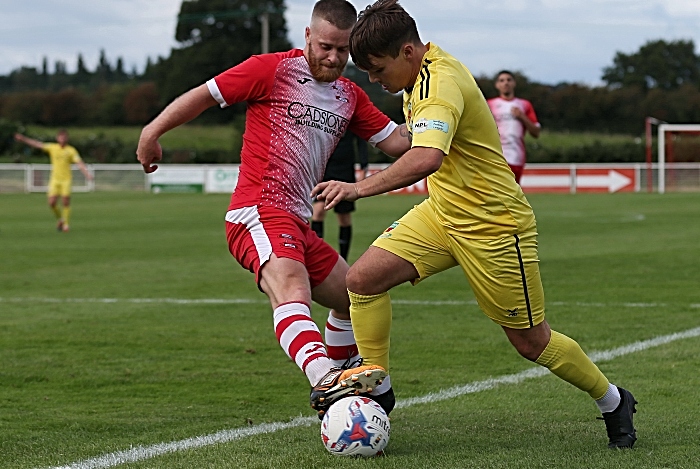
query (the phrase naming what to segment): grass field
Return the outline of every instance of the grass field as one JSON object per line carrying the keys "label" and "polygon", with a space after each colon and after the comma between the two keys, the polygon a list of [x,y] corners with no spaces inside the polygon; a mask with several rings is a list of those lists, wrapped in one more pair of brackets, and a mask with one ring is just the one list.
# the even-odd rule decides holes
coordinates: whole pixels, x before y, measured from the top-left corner
{"label": "grass field", "polygon": [[[415,287],[401,286],[393,290],[392,379],[400,405],[392,414],[392,435],[385,457],[372,460],[347,460],[328,455],[321,445],[318,422],[308,404],[308,382],[277,345],[267,298],[256,290],[252,275],[239,267],[227,252],[223,231],[223,216],[229,196],[126,193],[75,194],[70,233],[57,233],[43,195],[10,194],[0,196],[0,468],[6,468],[233,468],[700,468],[697,446],[700,409],[700,266],[700,198],[698,194],[529,195],[538,218],[541,266],[551,327],[576,339],[589,352],[618,351],[609,355],[597,354],[602,371],[614,382],[633,391],[639,403],[636,421],[639,440],[633,451],[608,451],[604,425],[589,397],[551,375],[528,377],[520,373],[535,367],[517,355],[500,330],[481,314],[460,271],[452,269]],[[420,199],[390,195],[359,201],[351,260],[357,258],[377,234]],[[328,217],[326,236],[333,243],[337,235],[333,217]],[[314,318],[322,325],[327,311],[314,306]]]}

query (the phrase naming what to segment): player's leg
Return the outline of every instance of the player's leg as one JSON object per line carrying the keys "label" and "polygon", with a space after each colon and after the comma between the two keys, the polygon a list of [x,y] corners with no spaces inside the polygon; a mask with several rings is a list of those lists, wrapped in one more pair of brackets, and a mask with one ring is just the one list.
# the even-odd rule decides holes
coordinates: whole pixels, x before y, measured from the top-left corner
{"label": "player's leg", "polygon": [[[445,249],[441,236],[426,221],[427,217],[421,213],[427,209],[426,202],[415,208],[386,230],[360,258],[350,268],[347,279],[349,293],[351,301],[351,315],[359,352],[366,363],[378,365],[389,370],[390,335],[392,319],[392,308],[388,290],[409,280],[414,283],[457,264]],[[381,404],[381,389],[377,389],[378,396],[370,395]]]}
{"label": "player's leg", "polygon": [[70,229],[71,202],[70,192],[67,192],[68,195],[65,195],[65,191],[63,196],[62,194],[62,213],[61,217],[63,221],[63,226],[62,228],[64,232],[68,232]]}
{"label": "player's leg", "polygon": [[333,252],[336,262],[330,273],[316,286],[312,288],[312,299],[319,304],[330,309],[325,328],[325,338],[328,355],[335,366],[340,367],[358,362],[360,358],[354,336],[349,311],[350,304],[345,283],[345,279],[348,269],[348,265],[337,253]]}
{"label": "player's leg", "polygon": [[337,215],[339,228],[338,241],[339,252],[343,259],[347,260],[350,248],[352,237],[352,217],[351,213],[355,210],[355,202],[342,201],[334,207],[334,209]]}
{"label": "player's leg", "polygon": [[[587,393],[594,399],[607,421],[612,414],[629,413],[628,422],[620,422],[615,431],[608,430],[611,447],[631,447],[636,438],[631,418],[630,404],[633,408],[633,397],[626,391],[612,385],[576,342],[563,334],[551,330],[544,318],[544,296],[538,265],[536,233],[534,229],[525,233],[494,240],[476,240],[456,239],[455,254],[467,276],[481,308],[492,320],[501,325],[511,343],[522,356],[547,368],[555,375]],[[625,401],[626,393],[630,396]]]}
{"label": "player's leg", "polygon": [[374,242],[370,248],[351,266],[348,273],[347,282],[351,303],[351,315],[360,352],[364,359],[385,367],[389,365],[389,339],[391,323],[391,304],[388,291],[393,287],[408,281],[414,283],[456,265],[446,246],[446,237],[437,223],[428,201],[424,201],[386,229]]}
{"label": "player's leg", "polygon": [[324,238],[324,221],[326,212],[324,208],[324,202],[314,200],[312,206],[312,210],[311,229],[316,233],[319,238]]}
{"label": "player's leg", "polygon": [[47,196],[47,200],[49,207],[55,216],[57,223],[57,230],[62,232],[63,225],[63,221],[61,217],[61,211],[57,205],[59,197],[60,191],[59,185],[52,179],[50,179],[48,185]]}
{"label": "player's leg", "polygon": [[226,215],[227,239],[231,253],[243,267],[255,273],[259,288],[268,295],[273,311],[275,333],[282,348],[306,375],[312,385],[316,383],[333,365],[327,354],[320,331],[311,317],[311,287],[308,273],[304,264],[305,236],[302,229],[306,224],[284,211],[267,208],[248,207],[230,211]]}
{"label": "player's leg", "polygon": [[[379,366],[363,365],[357,349],[349,312],[349,300],[345,280],[348,269],[347,263],[325,242],[314,236],[309,236],[307,240],[306,257],[306,264],[312,289],[311,290],[313,300],[322,305],[331,308],[326,323],[325,334],[327,353],[335,366],[313,386],[310,398],[312,407],[318,411],[320,417],[335,400],[351,393],[372,392],[387,374]],[[393,406],[393,399],[391,407],[385,410],[390,411]]]}

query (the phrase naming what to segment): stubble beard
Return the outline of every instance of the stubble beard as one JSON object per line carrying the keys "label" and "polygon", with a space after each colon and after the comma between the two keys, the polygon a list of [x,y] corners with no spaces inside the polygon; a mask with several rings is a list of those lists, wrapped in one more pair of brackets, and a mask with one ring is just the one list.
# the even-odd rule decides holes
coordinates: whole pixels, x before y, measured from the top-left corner
{"label": "stubble beard", "polygon": [[313,49],[310,45],[309,50],[309,67],[312,75],[317,81],[326,82],[332,82],[336,80],[341,76],[346,64],[344,63],[334,67],[330,67],[322,64],[320,60],[317,59]]}

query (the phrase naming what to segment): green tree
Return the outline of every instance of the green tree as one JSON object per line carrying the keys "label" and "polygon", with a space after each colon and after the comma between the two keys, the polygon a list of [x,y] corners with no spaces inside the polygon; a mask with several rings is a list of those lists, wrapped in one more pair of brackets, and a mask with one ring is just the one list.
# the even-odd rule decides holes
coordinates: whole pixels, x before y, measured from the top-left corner
{"label": "green tree", "polygon": [[160,60],[156,66],[159,70],[154,73],[163,101],[169,101],[183,92],[202,83],[213,76],[243,61],[252,55],[261,53],[262,26],[259,17],[266,12],[269,19],[269,51],[279,51],[292,48],[288,40],[283,0],[187,0],[182,3],[175,34],[175,38],[182,47],[172,50],[169,58]]}
{"label": "green tree", "polygon": [[90,81],[91,77],[91,73],[87,70],[82,54],[78,53],[76,72],[73,80],[76,85],[88,85]]}
{"label": "green tree", "polygon": [[629,55],[618,51],[611,66],[604,68],[602,78],[610,87],[619,87],[638,86],[646,90],[657,88],[667,90],[675,89],[687,84],[700,86],[700,56],[695,54],[695,46],[692,40],[681,40],[669,42],[662,40],[648,42],[640,48],[638,52]]}

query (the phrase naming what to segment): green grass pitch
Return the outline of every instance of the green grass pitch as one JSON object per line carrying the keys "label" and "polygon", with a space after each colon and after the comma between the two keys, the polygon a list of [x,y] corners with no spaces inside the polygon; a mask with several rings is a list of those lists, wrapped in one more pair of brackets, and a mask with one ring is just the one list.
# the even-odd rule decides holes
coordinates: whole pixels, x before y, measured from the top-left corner
{"label": "green grass pitch", "polygon": [[[610,380],[633,391],[639,403],[636,421],[639,439],[633,451],[607,451],[604,425],[588,396],[549,374],[448,399],[400,407],[392,413],[392,437],[384,457],[371,460],[340,459],[325,453],[308,399],[308,382],[275,342],[270,306],[250,275],[231,258],[225,243],[223,217],[229,200],[227,195],[112,193],[74,194],[71,233],[57,233],[43,194],[0,195],[0,468],[113,467],[104,457],[227,431],[252,432],[249,436],[117,462],[121,468],[549,468],[697,468],[700,403],[700,338],[695,335],[598,363]],[[538,220],[541,267],[548,307],[547,317],[553,328],[576,339],[587,352],[603,351],[700,327],[700,194],[529,195]],[[511,348],[502,332],[479,311],[461,271],[453,269],[413,287],[403,285],[393,290],[392,377],[399,403],[463,385],[512,375],[534,367]],[[351,259],[355,260],[381,231],[421,199],[407,196],[383,196],[358,202]],[[337,232],[333,213],[327,217],[326,238],[334,245]],[[261,425],[287,423],[301,416],[304,422],[266,433]],[[313,316],[322,327],[327,311],[315,305]]]}

